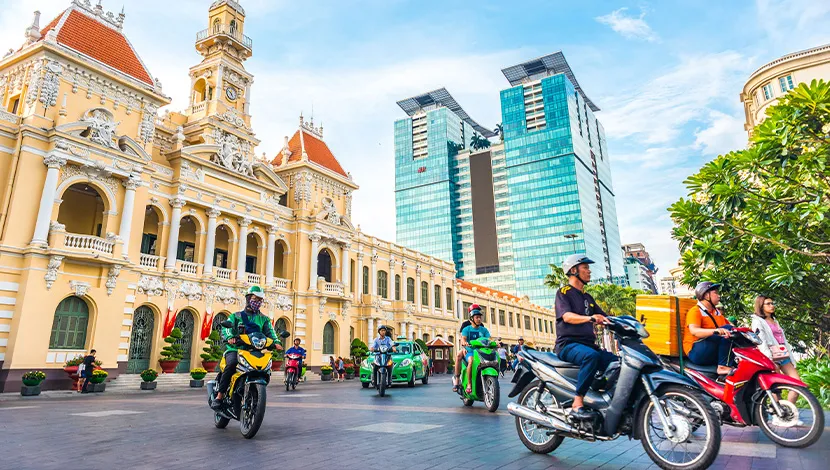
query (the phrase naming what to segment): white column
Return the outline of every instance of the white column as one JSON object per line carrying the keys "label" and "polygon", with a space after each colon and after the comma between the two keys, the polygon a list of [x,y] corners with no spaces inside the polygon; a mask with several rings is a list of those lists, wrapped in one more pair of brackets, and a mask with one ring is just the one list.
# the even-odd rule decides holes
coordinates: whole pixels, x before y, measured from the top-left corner
{"label": "white column", "polygon": [[350,267],[349,252],[350,244],[343,244],[342,248],[341,259],[341,281],[344,286],[344,293],[348,293],[349,286],[351,281],[349,277],[350,277]]}
{"label": "white column", "polygon": [[217,221],[217,217],[222,213],[218,210],[212,207],[207,213],[208,217],[208,222],[206,242],[203,264],[204,264],[203,273],[207,276],[212,274],[214,263],[215,241]]}
{"label": "white column", "polygon": [[368,337],[368,343],[371,343],[375,336],[374,327],[374,320],[371,318],[367,319],[368,334],[367,339]]}
{"label": "white column", "polygon": [[378,257],[377,253],[374,253],[371,258],[371,270],[369,282],[370,286],[369,293],[370,295],[377,296],[377,263]]}
{"label": "white column", "polygon": [[126,189],[124,203],[121,213],[122,213],[119,231],[119,236],[123,242],[123,258],[129,259],[129,249],[131,226],[133,216],[135,201],[135,195],[136,189],[140,184],[140,179],[131,175],[127,180],[123,182]]}
{"label": "white column", "polygon": [[275,276],[274,277],[275,249],[278,229],[275,225],[268,228],[267,244],[266,265],[266,284],[271,286],[274,282]]}
{"label": "white column", "polygon": [[60,168],[66,164],[66,160],[54,154],[50,154],[43,159],[43,163],[47,166],[47,173],[42,192],[35,229],[31,243],[33,245],[39,245],[45,247],[48,245],[48,236],[50,227],[52,211],[54,206],[58,183]]}
{"label": "white column", "polygon": [[213,98],[218,99],[224,91],[224,78],[223,80],[224,72],[224,66],[220,63],[217,69],[218,73],[217,80],[217,91]]}
{"label": "white column", "polygon": [[362,298],[363,292],[363,256],[362,252],[358,249],[356,253],[357,257],[357,268],[355,286],[355,300],[359,302]]}
{"label": "white column", "polygon": [[435,306],[434,291],[433,276],[431,273],[428,283],[428,288],[427,295],[428,299],[431,299],[430,306],[430,314],[435,316]]}
{"label": "white column", "polygon": [[440,296],[442,299],[442,313],[445,317],[446,316],[448,311],[448,300],[446,297],[445,281],[443,277],[442,276],[441,283]]}
{"label": "white column", "polygon": [[321,238],[319,235],[313,234],[308,236],[312,243],[312,246],[310,256],[311,257],[310,261],[309,284],[308,291],[317,291],[318,265],[318,257],[319,245]]}
{"label": "white column", "polygon": [[237,256],[237,280],[247,281],[247,277],[245,274],[247,247],[247,242],[248,228],[252,219],[244,218],[238,221],[240,227]]}
{"label": "white column", "polygon": [[185,204],[184,199],[179,196],[177,196],[170,200],[170,205],[173,207],[170,226],[170,230],[168,240],[167,255],[165,264],[165,268],[170,269],[175,268],[178,248],[178,241],[180,229],[180,225],[182,212],[182,208]]}
{"label": "white column", "polygon": [[251,99],[251,84],[253,83],[249,83],[246,88],[245,93],[244,109],[243,110],[245,115],[249,114]]}
{"label": "white column", "polygon": [[401,331],[400,335],[406,337],[404,338],[408,338],[407,333],[407,323],[405,322],[401,322]]}

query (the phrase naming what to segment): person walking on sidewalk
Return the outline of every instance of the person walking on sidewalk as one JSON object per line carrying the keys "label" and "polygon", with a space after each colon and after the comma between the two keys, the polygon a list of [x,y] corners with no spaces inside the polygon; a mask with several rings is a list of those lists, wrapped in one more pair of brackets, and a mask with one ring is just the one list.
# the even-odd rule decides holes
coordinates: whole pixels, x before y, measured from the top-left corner
{"label": "person walking on sidewalk", "polygon": [[96,350],[92,349],[89,355],[85,356],[83,362],[83,369],[81,377],[85,379],[84,380],[80,393],[89,393],[87,387],[92,377],[95,365],[95,358]]}
{"label": "person walking on sidewalk", "polygon": [[339,382],[343,382],[345,378],[345,365],[342,357],[338,357],[337,361],[336,362],[337,367],[338,379]]}

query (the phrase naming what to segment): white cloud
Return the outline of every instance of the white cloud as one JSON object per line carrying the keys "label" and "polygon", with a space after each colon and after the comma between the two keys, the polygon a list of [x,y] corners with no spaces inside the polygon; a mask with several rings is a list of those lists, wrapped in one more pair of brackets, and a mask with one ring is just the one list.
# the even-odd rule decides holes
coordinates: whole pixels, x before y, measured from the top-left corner
{"label": "white cloud", "polygon": [[597,22],[610,26],[612,30],[629,39],[638,39],[650,42],[659,41],[659,37],[650,27],[645,20],[645,13],[643,10],[639,17],[630,16],[625,13],[628,8],[621,8],[606,15],[594,18]]}
{"label": "white cloud", "polygon": [[709,112],[708,123],[708,127],[695,131],[695,138],[694,148],[702,150],[704,155],[712,156],[724,154],[736,150],[740,150],[746,148],[748,138],[744,127],[745,120],[743,116],[738,117],[714,110]]}
{"label": "white cloud", "polygon": [[827,26],[830,19],[830,2],[813,0],[756,0],[758,21],[770,39],[780,46],[784,44],[783,51],[787,53],[824,44],[830,41],[830,30]]}

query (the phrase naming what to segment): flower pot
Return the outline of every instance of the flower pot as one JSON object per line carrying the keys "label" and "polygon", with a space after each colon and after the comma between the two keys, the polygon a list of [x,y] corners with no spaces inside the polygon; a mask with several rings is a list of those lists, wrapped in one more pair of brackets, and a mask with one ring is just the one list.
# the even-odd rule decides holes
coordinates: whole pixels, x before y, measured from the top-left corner
{"label": "flower pot", "polygon": [[141,382],[140,387],[141,390],[155,390],[157,385],[157,382],[153,381],[154,382]]}
{"label": "flower pot", "polygon": [[23,385],[21,388],[21,396],[36,396],[41,394],[41,388],[39,384],[33,386]]}
{"label": "flower pot", "polygon": [[94,377],[90,378],[90,382],[93,384],[100,384],[105,382],[107,377],[105,376],[103,377]]}
{"label": "flower pot", "polygon": [[326,375],[321,375],[321,380],[324,381],[331,381],[332,379],[332,374],[324,374]]}
{"label": "flower pot", "polygon": [[104,382],[100,382],[102,383],[92,383],[88,386],[88,390],[91,392],[98,393],[104,392],[106,388],[106,383]]}
{"label": "flower pot", "polygon": [[202,365],[204,369],[208,371],[209,373],[214,372],[215,372],[219,363],[218,361],[202,361]]}
{"label": "flower pot", "polygon": [[274,360],[273,362],[272,360],[271,370],[274,371],[278,371],[280,370],[282,366],[284,361],[278,361]]}
{"label": "flower pot", "polygon": [[41,381],[36,379],[32,380],[33,379],[22,379],[23,385],[30,387],[40,386]]}
{"label": "flower pot", "polygon": [[353,373],[346,372],[345,377],[347,379],[353,379],[354,377],[354,373],[352,372]]}
{"label": "flower pot", "polygon": [[67,374],[72,382],[71,390],[75,391],[80,390],[80,387],[78,371],[78,365],[74,366],[68,366],[63,369]]}
{"label": "flower pot", "polygon": [[200,388],[204,386],[204,380],[202,379],[200,380],[190,380],[190,387],[193,388]]}
{"label": "flower pot", "polygon": [[180,361],[178,360],[159,360],[159,364],[162,369],[162,373],[174,373],[176,368]]}

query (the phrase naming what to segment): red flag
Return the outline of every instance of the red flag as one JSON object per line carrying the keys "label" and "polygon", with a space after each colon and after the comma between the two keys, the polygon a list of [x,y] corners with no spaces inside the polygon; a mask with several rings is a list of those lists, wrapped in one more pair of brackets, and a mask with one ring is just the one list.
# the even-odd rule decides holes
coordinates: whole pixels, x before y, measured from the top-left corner
{"label": "red flag", "polygon": [[165,322],[163,332],[163,337],[169,336],[175,326],[176,316],[177,318],[176,312],[173,312],[171,308],[168,308],[167,314],[165,318]]}
{"label": "red flag", "polygon": [[203,322],[201,330],[201,340],[203,341],[207,339],[211,332],[212,320],[214,315],[210,312],[206,312]]}

